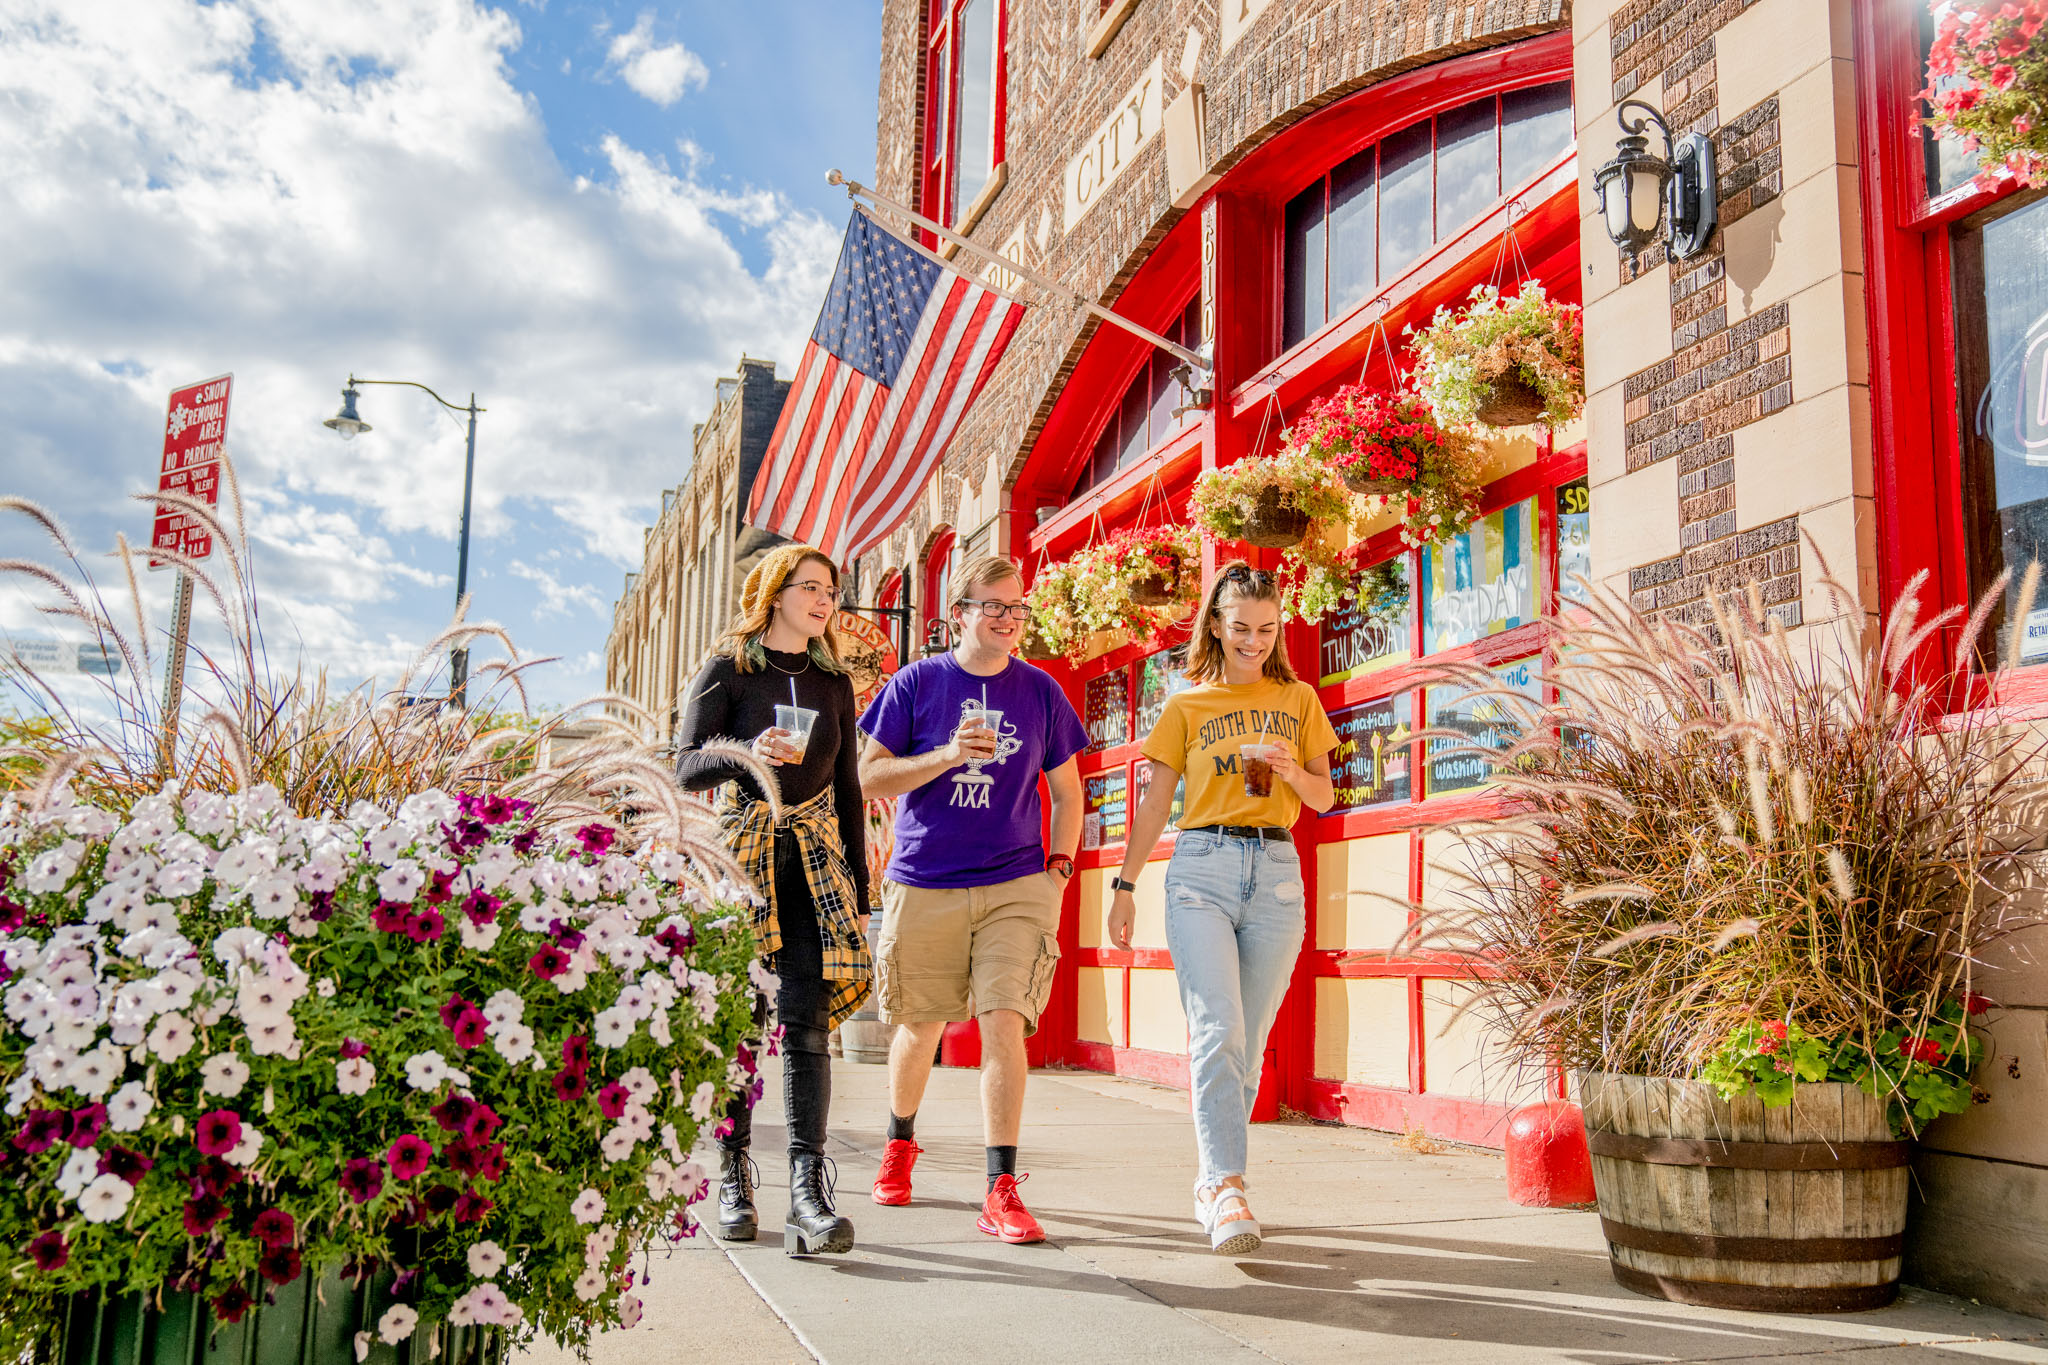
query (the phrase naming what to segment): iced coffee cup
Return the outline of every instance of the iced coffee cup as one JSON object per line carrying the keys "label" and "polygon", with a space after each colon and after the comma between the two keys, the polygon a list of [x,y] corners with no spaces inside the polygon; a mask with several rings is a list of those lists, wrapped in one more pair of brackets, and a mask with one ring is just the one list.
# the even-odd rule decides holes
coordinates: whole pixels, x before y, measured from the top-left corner
{"label": "iced coffee cup", "polygon": [[1263,798],[1272,795],[1273,770],[1271,761],[1277,751],[1277,746],[1263,743],[1250,743],[1239,746],[1241,771],[1243,775],[1245,794],[1251,797]]}
{"label": "iced coffee cup", "polygon": [[776,727],[786,732],[785,742],[794,754],[792,762],[799,763],[803,761],[818,713],[813,709],[779,704],[776,708]]}

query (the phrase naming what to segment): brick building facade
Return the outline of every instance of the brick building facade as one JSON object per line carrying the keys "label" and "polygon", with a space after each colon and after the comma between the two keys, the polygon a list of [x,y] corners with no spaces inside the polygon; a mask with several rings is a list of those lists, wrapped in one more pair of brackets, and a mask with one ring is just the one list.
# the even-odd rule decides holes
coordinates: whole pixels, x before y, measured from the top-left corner
{"label": "brick building facade", "polygon": [[[1755,586],[1773,614],[1797,631],[1884,612],[1923,570],[1931,608],[1967,604],[2002,564],[2022,564],[2048,540],[2048,426],[2047,392],[2048,206],[2037,192],[1973,184],[1953,148],[1929,143],[1917,121],[1927,5],[1908,0],[884,0],[876,181],[881,192],[1214,357],[1214,394],[1190,413],[1142,344],[1026,287],[1035,305],[910,518],[861,565],[861,582],[929,617],[950,563],[989,546],[1033,572],[1108,528],[1179,506],[1195,473],[1271,447],[1275,430],[1331,385],[1374,373],[1377,340],[1505,270],[1585,305],[1588,411],[1577,429],[1510,433],[1489,450],[1493,480],[1468,546],[1484,587],[1532,586],[1476,632],[1453,624],[1445,565],[1399,546],[1383,523],[1352,527],[1361,562],[1399,562],[1414,599],[1399,649],[1296,625],[1288,638],[1351,750],[1438,722],[1443,700],[1408,671],[1419,658],[1481,662],[1513,685],[1535,685],[1533,614],[1554,608],[1574,569],[1654,612],[1703,620],[1714,596]],[[1311,909],[1308,942],[1267,1057],[1266,1107],[1498,1144],[1505,1108],[1542,1087],[1503,1069],[1461,1014],[1455,973],[1385,951],[1406,921],[1394,902],[1445,896],[1463,856],[1456,838],[1423,828],[1485,803],[1413,752],[1373,775],[1364,799],[1297,826]],[[2048,1297],[2048,974],[2036,942],[1990,964],[1991,1102],[1936,1126],[1922,1145],[1909,1277],[2036,1313]],[[1040,1058],[1185,1082],[1185,1045],[1156,875],[1143,879],[1135,949],[1109,948],[1101,920],[1140,766],[1134,752],[1173,661],[1110,641],[1080,665],[1053,664],[1098,740],[1082,761],[1093,822],[1065,929],[1056,998],[1034,1047]],[[1617,252],[1599,216],[1592,171],[1615,153],[1618,106],[1634,98],[1714,142],[1719,229],[1690,260]],[[1999,699],[2020,719],[2048,718],[2047,667]],[[2048,614],[1997,626],[2028,659],[2048,663]],[[1561,144],[1547,119],[1560,89],[1569,109]],[[1369,232],[1356,212],[1363,184],[1376,206]],[[1410,198],[1419,146],[1430,189]],[[1490,136],[1495,162],[1459,161]]]}
{"label": "brick building facade", "polygon": [[631,699],[655,719],[658,740],[672,741],[681,713],[681,689],[699,668],[735,612],[739,586],[762,552],[781,538],[742,523],[746,498],[763,458],[790,382],[776,378],[774,361],[743,357],[734,376],[718,379],[712,415],[692,430],[692,456],[685,482],[663,492],[659,519],[644,531],[641,569],[627,573],[605,649],[606,689]]}

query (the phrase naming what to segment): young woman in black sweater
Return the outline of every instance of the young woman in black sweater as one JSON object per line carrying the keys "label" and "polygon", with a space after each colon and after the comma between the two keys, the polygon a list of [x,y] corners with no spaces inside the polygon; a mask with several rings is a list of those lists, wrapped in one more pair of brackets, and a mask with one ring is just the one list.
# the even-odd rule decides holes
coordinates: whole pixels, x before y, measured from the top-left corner
{"label": "young woman in black sweater", "polygon": [[[828,1050],[830,1031],[859,1007],[871,988],[872,966],[862,929],[869,901],[853,690],[832,624],[837,609],[838,571],[828,558],[806,545],[784,545],[769,552],[745,580],[738,619],[688,689],[680,733],[677,775],[685,790],[720,789],[716,807],[729,844],[767,902],[753,914],[757,939],[779,981],[774,1010],[781,1025],[790,1174],[790,1207],[784,1247],[793,1254],[850,1251],[854,1228],[834,1210],[824,1148],[831,1087]],[[751,1105],[743,1095],[727,1111],[732,1128],[721,1140],[720,1229],[727,1240],[753,1240],[758,1233],[750,1159]],[[740,765],[700,751],[715,738],[738,739],[776,770],[783,817],[776,821],[755,778]],[[807,742],[780,723],[776,708],[796,706],[816,714]]]}

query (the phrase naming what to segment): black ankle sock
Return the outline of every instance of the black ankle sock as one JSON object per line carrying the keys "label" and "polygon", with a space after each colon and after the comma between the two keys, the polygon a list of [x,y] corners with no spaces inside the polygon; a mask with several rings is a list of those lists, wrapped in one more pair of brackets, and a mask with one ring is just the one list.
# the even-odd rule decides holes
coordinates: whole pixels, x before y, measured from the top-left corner
{"label": "black ankle sock", "polygon": [[892,1111],[889,1117],[886,1133],[887,1140],[914,1140],[915,1113],[907,1117],[897,1116]]}
{"label": "black ankle sock", "polygon": [[1000,1175],[1015,1175],[1017,1147],[1013,1145],[1007,1146],[986,1146],[985,1151],[988,1187],[992,1189]]}

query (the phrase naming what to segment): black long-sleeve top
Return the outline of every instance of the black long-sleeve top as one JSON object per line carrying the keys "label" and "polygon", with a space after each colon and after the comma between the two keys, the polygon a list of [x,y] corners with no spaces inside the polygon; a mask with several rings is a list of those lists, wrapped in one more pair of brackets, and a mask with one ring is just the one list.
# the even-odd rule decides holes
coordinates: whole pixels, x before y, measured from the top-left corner
{"label": "black long-sleeve top", "polygon": [[699,791],[737,780],[758,797],[763,796],[753,775],[736,763],[698,752],[709,739],[725,738],[748,744],[775,724],[775,706],[790,704],[793,684],[797,704],[818,712],[803,763],[776,766],[781,801],[790,806],[810,799],[830,783],[845,853],[858,895],[857,913],[868,914],[870,904],[865,839],[865,812],[858,772],[858,732],[852,684],[846,676],[826,672],[805,654],[765,650],[768,668],[742,674],[730,657],[714,656],[691,683],[680,725],[677,779],[686,790]]}

